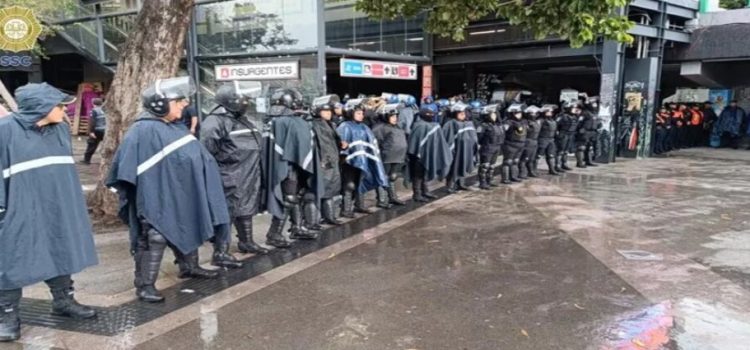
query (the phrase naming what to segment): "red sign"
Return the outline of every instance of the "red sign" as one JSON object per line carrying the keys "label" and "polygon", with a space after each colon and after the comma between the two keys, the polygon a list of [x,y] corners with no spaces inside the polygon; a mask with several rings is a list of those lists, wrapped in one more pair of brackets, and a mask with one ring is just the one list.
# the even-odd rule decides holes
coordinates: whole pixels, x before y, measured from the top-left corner
{"label": "red sign", "polygon": [[422,87],[422,98],[428,96],[432,96],[433,92],[432,85],[432,66],[430,65],[423,66]]}
{"label": "red sign", "polygon": [[382,76],[383,74],[383,65],[381,64],[373,64],[372,67],[372,75],[375,76]]}

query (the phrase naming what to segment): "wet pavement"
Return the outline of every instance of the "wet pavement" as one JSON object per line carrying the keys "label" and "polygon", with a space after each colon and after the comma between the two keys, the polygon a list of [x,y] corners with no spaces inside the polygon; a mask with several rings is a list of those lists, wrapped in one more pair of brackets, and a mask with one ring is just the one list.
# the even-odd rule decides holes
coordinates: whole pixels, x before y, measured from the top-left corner
{"label": "wet pavement", "polygon": [[[380,213],[375,226],[349,225],[342,229],[352,235],[276,267],[154,319],[107,336],[38,326],[25,326],[21,344],[0,345],[0,350],[13,349],[297,349],[750,349],[750,214],[746,209],[750,203],[750,151],[696,149],[677,152],[666,158],[618,161],[614,164],[572,171],[561,177],[547,176],[487,192],[464,192],[398,214]],[[82,299],[104,307],[132,301],[132,264],[126,252],[126,237],[116,232],[96,236],[103,264],[76,277]],[[160,287],[179,285],[168,263]],[[24,295],[28,298],[46,298],[40,287]]]}

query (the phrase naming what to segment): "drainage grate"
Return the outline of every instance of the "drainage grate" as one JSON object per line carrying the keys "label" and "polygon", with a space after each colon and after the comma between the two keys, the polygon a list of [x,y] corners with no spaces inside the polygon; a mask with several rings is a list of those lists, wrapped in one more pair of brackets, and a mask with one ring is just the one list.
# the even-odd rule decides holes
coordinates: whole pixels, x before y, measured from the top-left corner
{"label": "drainage grate", "polygon": [[[407,205],[386,210],[380,210],[372,214],[352,220],[342,225],[326,229],[317,241],[297,241],[290,249],[276,249],[263,256],[256,256],[246,260],[242,269],[224,271],[218,279],[210,280],[189,279],[162,291],[166,299],[163,303],[151,304],[134,300],[114,307],[98,308],[98,318],[91,320],[76,320],[50,315],[50,300],[23,299],[21,306],[21,318],[25,324],[75,332],[106,336],[114,336],[146,323],[257,276],[298,258],[338,242],[342,240],[405,214],[423,205],[409,200]],[[433,192],[441,198],[447,195],[445,188]],[[182,289],[191,289],[194,293],[183,293]]]}

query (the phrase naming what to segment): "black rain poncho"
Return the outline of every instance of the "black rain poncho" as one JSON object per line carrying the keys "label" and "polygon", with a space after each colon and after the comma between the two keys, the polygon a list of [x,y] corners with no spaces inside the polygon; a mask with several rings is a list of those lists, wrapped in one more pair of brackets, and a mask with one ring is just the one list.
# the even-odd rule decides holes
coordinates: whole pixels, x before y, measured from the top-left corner
{"label": "black rain poncho", "polygon": [[460,121],[456,119],[450,119],[443,127],[444,135],[451,151],[453,155],[452,169],[451,173],[456,177],[465,177],[471,174],[476,169],[476,156],[478,149],[478,139],[475,127],[472,121]]}
{"label": "black rain poncho", "polygon": [[191,253],[214,235],[216,229],[226,229],[230,221],[219,170],[214,158],[193,135],[178,123],[167,123],[144,112],[126,133],[115,154],[106,186],[116,190],[120,196],[120,218],[130,225],[131,249],[141,228],[139,218],[143,218],[184,254]]}
{"label": "black rain poncho", "polygon": [[321,169],[323,176],[324,190],[321,197],[328,199],[338,196],[341,192],[341,188],[342,182],[339,163],[339,150],[340,140],[336,131],[334,123],[318,118],[314,118],[311,122],[312,129],[314,133],[315,137],[316,150],[319,156]]}
{"label": "black rain poncho", "polygon": [[452,153],[444,137],[443,132],[439,124],[425,121],[420,118],[414,123],[410,134],[407,153],[411,156],[417,157],[422,165],[425,169],[425,180],[430,181],[437,179],[443,179],[448,175],[453,159]]}
{"label": "black rain poncho", "polygon": [[262,211],[261,204],[261,195],[262,171],[261,167],[262,149],[262,134],[255,124],[243,116],[237,117],[220,107],[206,118],[202,124],[200,141],[214,157],[218,164],[229,210],[230,218],[246,217],[255,215]]}

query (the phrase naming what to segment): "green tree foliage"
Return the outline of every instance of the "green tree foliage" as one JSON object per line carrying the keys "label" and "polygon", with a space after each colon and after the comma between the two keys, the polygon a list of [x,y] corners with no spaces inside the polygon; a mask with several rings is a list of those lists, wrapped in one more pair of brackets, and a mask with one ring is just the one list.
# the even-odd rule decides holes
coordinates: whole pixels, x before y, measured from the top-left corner
{"label": "green tree foliage", "polygon": [[496,17],[508,19],[511,24],[521,26],[534,33],[537,38],[558,37],[569,40],[572,47],[580,47],[595,40],[599,36],[625,43],[632,43],[633,37],[627,33],[633,24],[624,16],[617,14],[617,9],[626,5],[628,0],[408,0],[357,0],[356,8],[375,18],[392,19],[404,16],[413,17],[427,10],[426,30],[442,37],[448,37],[461,42],[465,36],[465,29],[470,22],[490,17]]}
{"label": "green tree foliage", "polygon": [[722,8],[729,9],[739,9],[744,8],[748,6],[748,1],[746,0],[720,0],[720,5]]}

